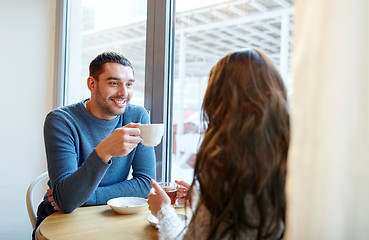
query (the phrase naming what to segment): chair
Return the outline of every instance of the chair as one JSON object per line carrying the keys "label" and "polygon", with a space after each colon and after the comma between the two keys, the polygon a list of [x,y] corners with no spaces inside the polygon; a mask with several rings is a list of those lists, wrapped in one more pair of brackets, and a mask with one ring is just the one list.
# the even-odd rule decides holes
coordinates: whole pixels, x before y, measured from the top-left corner
{"label": "chair", "polygon": [[33,205],[32,200],[33,202],[33,191],[34,191],[36,186],[43,180],[48,177],[48,172],[46,171],[40,175],[34,180],[33,181],[28,188],[26,196],[26,201],[28,214],[33,228],[34,230],[36,223],[36,210]]}

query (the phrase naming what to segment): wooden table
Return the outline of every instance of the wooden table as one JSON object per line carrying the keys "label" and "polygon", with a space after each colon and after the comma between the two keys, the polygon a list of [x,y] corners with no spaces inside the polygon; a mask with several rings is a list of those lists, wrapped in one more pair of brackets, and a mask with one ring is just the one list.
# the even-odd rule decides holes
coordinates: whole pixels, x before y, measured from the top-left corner
{"label": "wooden table", "polygon": [[[121,215],[116,213],[107,205],[100,206],[82,207],[75,210],[73,213],[65,214],[59,211],[47,217],[40,225],[36,232],[36,239],[48,239],[52,240],[57,239],[89,239],[87,240],[96,239],[133,239],[137,240],[144,239],[158,239],[158,229],[150,224],[147,220],[147,217],[151,214],[147,207],[142,208],[138,213],[130,215]],[[175,210],[180,213],[184,213],[183,207]]]}

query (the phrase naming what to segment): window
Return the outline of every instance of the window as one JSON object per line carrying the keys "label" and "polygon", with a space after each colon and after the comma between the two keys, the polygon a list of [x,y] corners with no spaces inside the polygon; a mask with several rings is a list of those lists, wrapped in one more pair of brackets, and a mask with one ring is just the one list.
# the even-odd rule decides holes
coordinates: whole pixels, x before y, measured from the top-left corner
{"label": "window", "polygon": [[157,159],[157,180],[171,180],[178,179],[191,180],[197,150],[200,144],[201,120],[201,104],[207,85],[210,69],[219,59],[228,53],[250,47],[260,48],[270,56],[279,69],[291,95],[293,80],[289,65],[293,15],[294,11],[292,0],[138,0],[134,1],[122,0],[65,0],[57,2],[64,15],[59,17],[60,21],[57,39],[69,39],[59,42],[56,76],[57,95],[64,90],[63,96],[56,97],[56,105],[75,103],[90,96],[86,83],[89,63],[98,54],[104,51],[120,51],[133,63],[135,71],[135,93],[131,103],[147,107],[153,123],[163,122],[168,126],[161,145],[155,147]]}
{"label": "window", "polygon": [[136,81],[134,86],[135,92],[131,103],[143,106],[144,102],[145,76],[145,57],[146,35],[146,10],[147,12],[146,0],[137,0],[133,1],[125,0],[80,0],[78,1],[70,1],[70,9],[69,46],[67,50],[67,60],[65,104],[75,103],[84,99],[89,98],[90,93],[87,87],[88,67],[91,60],[99,54],[105,51],[115,51],[123,53],[131,62],[134,68]]}
{"label": "window", "polygon": [[261,49],[269,55],[280,70],[289,90],[292,90],[289,65],[291,30],[293,15],[293,5],[291,0],[250,0],[238,1],[210,0],[206,1],[190,0],[176,0],[175,53],[173,95],[173,136],[172,179],[180,179],[191,180],[193,175],[193,168],[197,150],[200,144],[200,137],[201,127],[200,118],[202,101],[207,85],[208,78],[211,67],[221,58],[229,52],[245,49],[247,47],[256,47]]}
{"label": "window", "polygon": [[[160,0],[156,1],[140,0],[133,1],[123,0],[62,0],[57,2],[56,56],[55,67],[55,92],[54,107],[74,103],[90,97],[90,93],[87,88],[88,66],[90,62],[95,56],[104,51],[117,51],[122,53],[131,61],[135,71],[135,91],[131,103],[143,106],[150,111],[151,121],[168,123],[163,114],[167,111],[167,97],[163,97],[169,90],[164,90],[168,81],[167,70],[168,56],[163,56],[164,52],[168,53],[168,41],[169,18],[170,0]],[[166,137],[164,137],[161,145],[156,147],[157,167],[157,180],[168,180],[167,160],[162,165],[162,159],[167,159],[166,146]]]}

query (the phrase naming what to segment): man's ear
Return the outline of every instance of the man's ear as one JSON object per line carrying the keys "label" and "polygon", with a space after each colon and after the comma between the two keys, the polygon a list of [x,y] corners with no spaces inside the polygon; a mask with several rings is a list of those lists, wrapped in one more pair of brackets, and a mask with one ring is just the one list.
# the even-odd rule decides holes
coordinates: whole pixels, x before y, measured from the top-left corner
{"label": "man's ear", "polygon": [[87,84],[88,88],[91,92],[92,93],[94,93],[96,89],[96,80],[91,76],[89,76],[87,80]]}

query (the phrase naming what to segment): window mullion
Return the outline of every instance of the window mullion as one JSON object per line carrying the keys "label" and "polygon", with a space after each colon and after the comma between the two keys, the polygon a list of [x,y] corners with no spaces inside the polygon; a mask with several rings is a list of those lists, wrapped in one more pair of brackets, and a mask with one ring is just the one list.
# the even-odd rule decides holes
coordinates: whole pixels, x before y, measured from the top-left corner
{"label": "window mullion", "polygon": [[166,181],[170,180],[171,153],[170,146],[172,133],[171,128],[170,100],[171,92],[170,76],[172,72],[170,68],[172,64],[170,55],[172,47],[172,31],[173,27],[171,23],[173,18],[173,10],[171,0],[151,0],[147,2],[147,23],[146,46],[146,59],[145,82],[145,108],[150,111],[151,123],[164,123],[166,127],[166,131],[161,144],[156,147],[157,169],[157,179]]}

